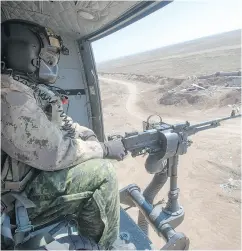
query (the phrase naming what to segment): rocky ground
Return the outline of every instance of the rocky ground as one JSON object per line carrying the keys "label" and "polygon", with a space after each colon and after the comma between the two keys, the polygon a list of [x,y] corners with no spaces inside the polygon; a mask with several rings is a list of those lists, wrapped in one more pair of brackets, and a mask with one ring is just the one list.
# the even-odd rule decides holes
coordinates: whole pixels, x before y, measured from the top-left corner
{"label": "rocky ground", "polygon": [[[100,74],[100,76],[122,80],[126,80],[133,83],[138,86],[139,92],[140,90],[138,104],[145,109],[149,109],[149,107],[156,107],[156,111],[162,108],[169,108],[176,109],[182,106],[186,108],[200,110],[212,108],[221,108],[231,104],[240,105],[241,101],[241,76],[204,76],[200,78],[193,76],[185,78],[168,78],[159,76],[128,74]],[[236,72],[233,74],[241,74],[240,72]]]}

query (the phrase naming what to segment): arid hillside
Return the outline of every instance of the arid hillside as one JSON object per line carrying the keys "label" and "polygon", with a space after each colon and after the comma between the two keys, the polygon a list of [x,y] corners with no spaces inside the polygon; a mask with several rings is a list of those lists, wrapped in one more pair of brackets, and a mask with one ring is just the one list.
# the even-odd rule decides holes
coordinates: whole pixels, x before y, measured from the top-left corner
{"label": "arid hillside", "polygon": [[175,78],[182,78],[194,75],[201,75],[199,74],[207,75],[219,71],[237,71],[241,69],[241,29],[233,31],[194,40],[179,44],[177,44],[130,56],[121,58],[98,64],[98,71],[108,73],[126,73],[146,75],[151,75]]}

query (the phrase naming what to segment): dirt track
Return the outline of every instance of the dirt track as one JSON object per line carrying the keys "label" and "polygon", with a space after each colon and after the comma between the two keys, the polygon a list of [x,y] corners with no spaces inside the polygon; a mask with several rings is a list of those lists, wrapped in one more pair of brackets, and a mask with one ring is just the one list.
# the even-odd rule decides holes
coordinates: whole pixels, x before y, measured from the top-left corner
{"label": "dirt track", "polygon": [[[180,203],[184,206],[186,215],[184,222],[176,229],[185,233],[190,239],[190,249],[240,249],[241,245],[241,231],[240,227],[241,215],[241,200],[240,193],[241,185],[240,178],[241,174],[240,165],[241,156],[240,141],[240,118],[235,120],[224,122],[222,126],[218,128],[203,132],[193,137],[193,145],[189,148],[188,153],[180,158],[178,183],[181,191],[180,196]],[[142,120],[145,120],[151,111],[158,112],[154,104],[147,109],[138,105],[141,100],[147,104],[152,97],[147,97],[147,100],[143,100],[142,91],[152,87],[150,85],[130,83],[126,81],[110,79],[100,77],[104,114],[105,130],[107,134],[118,133],[124,134],[125,131],[137,130],[141,130]],[[152,177],[144,170],[144,164],[145,158],[140,157],[134,158],[128,157],[123,163],[116,163],[120,184],[120,188],[132,183],[137,183],[143,190]],[[210,119],[215,115],[216,117],[229,115],[229,108],[217,109],[212,109],[205,111],[198,111],[175,109],[165,109],[164,107],[159,109],[159,114],[163,115],[163,110],[168,122],[176,122],[183,121],[188,119],[193,122]],[[157,249],[161,248],[163,242],[151,229],[150,237]],[[157,195],[157,201],[167,198],[168,185]],[[137,209],[131,209],[130,213],[135,220],[137,216]]]}
{"label": "dirt track", "polygon": [[133,116],[142,121],[144,118],[144,116],[140,113],[139,108],[138,110],[136,106],[137,96],[137,90],[136,85],[133,84],[125,81],[109,79],[105,78],[98,78],[101,80],[106,82],[110,84],[120,84],[125,86],[128,90],[128,98],[127,98],[125,106],[127,111],[128,111],[129,115]]}

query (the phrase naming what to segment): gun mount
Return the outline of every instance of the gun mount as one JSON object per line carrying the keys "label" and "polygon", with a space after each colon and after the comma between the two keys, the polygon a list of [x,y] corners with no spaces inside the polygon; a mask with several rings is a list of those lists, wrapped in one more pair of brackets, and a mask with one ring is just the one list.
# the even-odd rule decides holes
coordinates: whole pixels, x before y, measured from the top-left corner
{"label": "gun mount", "polygon": [[[143,132],[137,132],[125,133],[124,137],[117,135],[109,137],[109,141],[121,138],[126,151],[131,153],[132,157],[148,154],[145,164],[146,171],[154,175],[154,178],[142,194],[140,188],[134,184],[127,186],[120,191],[120,202],[130,207],[137,206],[139,210],[138,224],[144,233],[148,235],[148,222],[158,234],[165,239],[166,243],[161,250],[187,250],[189,247],[189,239],[182,233],[177,233],[174,229],[181,224],[184,218],[184,210],[178,201],[179,189],[177,185],[177,172],[179,155],[185,154],[192,142],[188,137],[201,131],[214,128],[220,126],[220,122],[235,118],[241,117],[241,114],[236,115],[234,109],[230,116],[225,117],[192,125],[187,121],[184,123],[172,125],[163,122],[161,118],[159,122],[153,123],[149,122],[151,115],[143,124]],[[154,198],[166,182],[168,177],[170,178],[170,189],[168,193],[168,200],[166,206],[161,209],[159,206],[152,206]]]}

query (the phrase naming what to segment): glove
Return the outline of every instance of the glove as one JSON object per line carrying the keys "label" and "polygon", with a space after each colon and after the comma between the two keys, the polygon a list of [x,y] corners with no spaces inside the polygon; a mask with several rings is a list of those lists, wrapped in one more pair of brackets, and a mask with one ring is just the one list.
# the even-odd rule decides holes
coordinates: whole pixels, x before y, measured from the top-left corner
{"label": "glove", "polygon": [[124,159],[125,155],[126,155],[125,150],[123,144],[121,140],[112,140],[114,141],[109,141],[102,143],[101,144],[101,145],[103,149],[104,155],[104,159],[106,156],[106,158],[119,160],[119,161]]}

